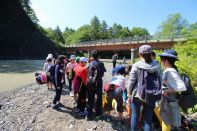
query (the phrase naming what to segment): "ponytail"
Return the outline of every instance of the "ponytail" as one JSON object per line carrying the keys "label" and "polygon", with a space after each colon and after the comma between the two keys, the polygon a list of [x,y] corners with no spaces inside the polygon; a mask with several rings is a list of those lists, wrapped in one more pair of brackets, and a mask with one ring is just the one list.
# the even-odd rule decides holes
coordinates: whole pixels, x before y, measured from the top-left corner
{"label": "ponytail", "polygon": [[152,62],[151,53],[140,53],[140,54],[144,59],[146,63],[151,63]]}

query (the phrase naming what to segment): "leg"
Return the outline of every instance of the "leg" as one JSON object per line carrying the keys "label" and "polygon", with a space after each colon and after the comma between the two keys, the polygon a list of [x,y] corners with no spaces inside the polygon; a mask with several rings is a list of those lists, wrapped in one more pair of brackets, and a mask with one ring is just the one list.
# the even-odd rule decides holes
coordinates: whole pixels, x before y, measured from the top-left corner
{"label": "leg", "polygon": [[131,131],[137,131],[137,127],[139,119],[140,113],[140,111],[141,103],[136,101],[133,101],[131,104],[132,111],[131,124]]}
{"label": "leg", "polygon": [[87,108],[88,110],[88,114],[91,115],[92,115],[92,111],[94,103],[95,95],[95,90],[93,90],[89,89],[88,92],[88,108]]}
{"label": "leg", "polygon": [[152,131],[152,120],[153,114],[154,106],[146,105],[145,103],[144,108],[144,120],[145,126],[144,127],[144,131]]}
{"label": "leg", "polygon": [[97,99],[96,108],[96,115],[101,115],[102,113],[102,82],[98,82],[98,87],[96,91],[97,95]]}
{"label": "leg", "polygon": [[112,102],[113,98],[111,94],[111,92],[109,92],[109,94],[108,92],[106,96],[107,102],[106,108],[107,112],[106,112],[108,116],[109,116],[112,109]]}

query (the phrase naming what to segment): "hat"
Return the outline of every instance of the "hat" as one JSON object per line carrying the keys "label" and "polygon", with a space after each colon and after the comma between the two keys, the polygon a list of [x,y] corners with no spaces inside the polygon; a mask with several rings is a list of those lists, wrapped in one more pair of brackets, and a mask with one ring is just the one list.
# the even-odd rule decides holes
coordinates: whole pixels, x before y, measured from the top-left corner
{"label": "hat", "polygon": [[147,53],[151,53],[152,51],[152,49],[150,45],[142,45],[141,47],[140,45],[139,52],[139,53],[143,53],[141,54]]}
{"label": "hat", "polygon": [[70,55],[70,59],[75,59],[75,55]]}
{"label": "hat", "polygon": [[81,57],[80,60],[80,62],[88,62],[88,59],[85,57]]}
{"label": "hat", "polygon": [[75,61],[76,59],[76,62],[80,62],[80,57],[76,57]]}
{"label": "hat", "polygon": [[47,58],[53,58],[53,55],[52,54],[48,54]]}
{"label": "hat", "polygon": [[121,65],[117,66],[112,70],[112,75],[116,75],[114,74],[119,73],[121,74],[121,73],[125,74],[126,73],[125,68],[125,66]]}
{"label": "hat", "polygon": [[158,56],[162,57],[166,57],[173,58],[177,60],[178,60],[177,56],[177,52],[175,50],[169,49],[170,50],[166,50],[161,54]]}

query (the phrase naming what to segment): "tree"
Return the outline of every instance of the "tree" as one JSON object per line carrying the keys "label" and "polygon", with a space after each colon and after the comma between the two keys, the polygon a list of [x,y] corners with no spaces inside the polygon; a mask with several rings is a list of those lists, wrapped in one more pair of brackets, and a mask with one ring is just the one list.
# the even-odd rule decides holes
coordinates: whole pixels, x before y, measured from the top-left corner
{"label": "tree", "polygon": [[122,26],[120,24],[114,23],[112,27],[112,32],[111,36],[114,38],[120,38],[120,31],[122,28]]}
{"label": "tree", "polygon": [[100,38],[103,39],[107,39],[108,37],[108,30],[107,29],[108,27],[107,23],[103,20],[101,24],[101,31]]}
{"label": "tree", "polygon": [[31,3],[30,0],[20,0],[21,5],[27,14],[34,23],[37,24],[39,20],[38,19],[34,11],[31,7]]}
{"label": "tree", "polygon": [[131,30],[131,36],[133,37],[138,36],[142,36],[149,35],[149,33],[147,29],[139,27],[133,27]]}
{"label": "tree", "polygon": [[100,21],[97,16],[94,16],[91,20],[90,24],[91,30],[91,35],[93,36],[91,36],[93,40],[96,40],[100,38],[101,26]]}
{"label": "tree", "polygon": [[158,26],[158,30],[156,34],[161,35],[180,35],[183,29],[187,28],[188,24],[187,20],[184,18],[178,13],[174,14],[172,14],[168,16],[167,20],[163,21],[159,27]]}
{"label": "tree", "polygon": [[55,38],[58,43],[60,44],[64,44],[65,42],[61,31],[58,25],[54,31],[55,33]]}
{"label": "tree", "polygon": [[119,37],[121,38],[126,37],[132,36],[131,35],[131,33],[128,27],[123,27],[120,31]]}
{"label": "tree", "polygon": [[71,28],[66,27],[63,33],[62,34],[66,44],[69,44],[67,40],[67,38],[71,35],[75,33],[75,30]]}

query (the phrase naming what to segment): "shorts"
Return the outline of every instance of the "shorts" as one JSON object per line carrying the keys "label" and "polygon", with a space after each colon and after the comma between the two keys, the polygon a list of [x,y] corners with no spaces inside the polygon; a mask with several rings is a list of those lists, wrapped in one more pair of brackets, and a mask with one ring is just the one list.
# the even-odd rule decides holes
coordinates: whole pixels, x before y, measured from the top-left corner
{"label": "shorts", "polygon": [[51,77],[50,76],[46,76],[47,80],[47,84],[48,82],[52,82],[51,79]]}

